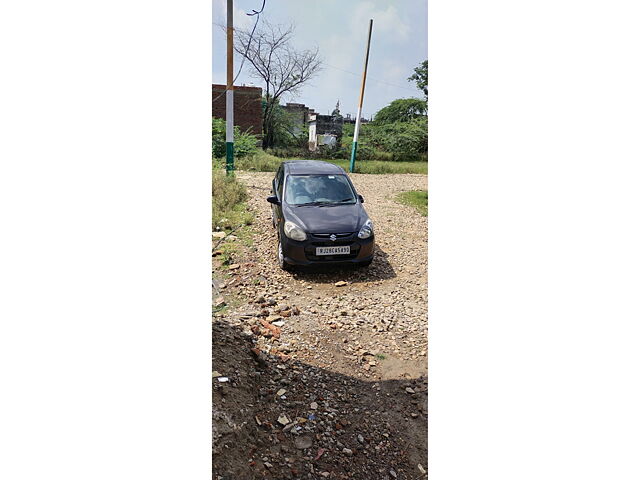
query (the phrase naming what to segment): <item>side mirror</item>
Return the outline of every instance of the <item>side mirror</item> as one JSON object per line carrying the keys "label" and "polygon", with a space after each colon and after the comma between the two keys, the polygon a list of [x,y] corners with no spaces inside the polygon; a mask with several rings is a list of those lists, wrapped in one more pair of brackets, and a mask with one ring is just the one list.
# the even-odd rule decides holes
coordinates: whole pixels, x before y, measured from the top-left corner
{"label": "side mirror", "polygon": [[280,205],[281,202],[278,199],[276,195],[271,195],[266,198],[266,200],[270,203],[276,205]]}
{"label": "side mirror", "polygon": [[358,195],[358,198],[361,203],[364,203],[364,199],[362,195]]}

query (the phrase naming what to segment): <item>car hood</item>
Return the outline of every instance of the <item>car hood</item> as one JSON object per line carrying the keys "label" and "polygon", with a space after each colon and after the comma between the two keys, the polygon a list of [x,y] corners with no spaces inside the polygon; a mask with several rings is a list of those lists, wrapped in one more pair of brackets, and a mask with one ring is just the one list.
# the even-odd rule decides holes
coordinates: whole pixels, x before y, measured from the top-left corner
{"label": "car hood", "polygon": [[355,204],[328,206],[296,206],[284,205],[283,211],[285,219],[293,222],[297,224],[307,232],[312,233],[338,233],[357,232],[368,217],[364,209],[360,203]]}

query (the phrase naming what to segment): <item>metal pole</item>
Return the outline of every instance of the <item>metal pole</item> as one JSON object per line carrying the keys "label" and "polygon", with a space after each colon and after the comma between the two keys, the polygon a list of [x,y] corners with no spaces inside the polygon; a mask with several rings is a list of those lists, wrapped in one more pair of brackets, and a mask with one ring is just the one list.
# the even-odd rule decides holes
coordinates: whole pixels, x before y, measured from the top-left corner
{"label": "metal pole", "polygon": [[366,51],[363,75],[359,102],[353,140],[350,164],[350,172],[354,173],[358,136],[361,120],[362,108],[363,102],[366,78],[368,63],[371,37],[373,20],[370,19]]}
{"label": "metal pole", "polygon": [[226,169],[227,175],[233,175],[234,165],[234,116],[233,101],[234,103],[233,86],[233,0],[227,0],[227,73],[226,96]]}

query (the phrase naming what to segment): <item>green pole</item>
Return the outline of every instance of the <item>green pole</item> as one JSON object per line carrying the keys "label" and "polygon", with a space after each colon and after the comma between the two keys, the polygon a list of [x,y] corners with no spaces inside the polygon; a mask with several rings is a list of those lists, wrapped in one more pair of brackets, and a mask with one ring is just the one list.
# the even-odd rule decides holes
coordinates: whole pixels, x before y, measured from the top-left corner
{"label": "green pole", "polygon": [[355,164],[357,148],[357,143],[361,120],[364,94],[366,78],[370,48],[370,44],[373,20],[370,19],[366,51],[363,75],[362,80],[360,96],[354,133],[350,165],[350,173],[353,173],[355,169]]}
{"label": "green pole", "polygon": [[357,147],[357,141],[353,141],[352,145],[352,149],[350,161],[350,167],[349,171],[353,174],[355,167],[355,163]]}
{"label": "green pole", "polygon": [[233,175],[234,167],[234,143],[232,142],[226,142],[226,169],[227,175]]}

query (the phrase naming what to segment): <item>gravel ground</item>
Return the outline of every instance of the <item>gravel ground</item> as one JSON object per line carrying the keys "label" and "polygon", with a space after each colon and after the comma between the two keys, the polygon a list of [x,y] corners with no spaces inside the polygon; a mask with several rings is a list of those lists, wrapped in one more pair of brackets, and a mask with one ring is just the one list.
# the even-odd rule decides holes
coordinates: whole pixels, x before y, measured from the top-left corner
{"label": "gravel ground", "polygon": [[373,264],[367,269],[343,269],[290,273],[280,271],[275,260],[276,234],[271,225],[270,205],[265,201],[273,174],[238,172],[237,177],[247,185],[251,198],[249,203],[256,216],[252,245],[243,247],[228,272],[223,271],[214,255],[214,297],[234,305],[213,317],[213,479],[244,478],[303,479],[424,479],[427,473],[427,218],[393,200],[397,192],[426,188],[426,175],[350,175],[359,193],[365,197],[365,207],[375,226],[377,248]]}

